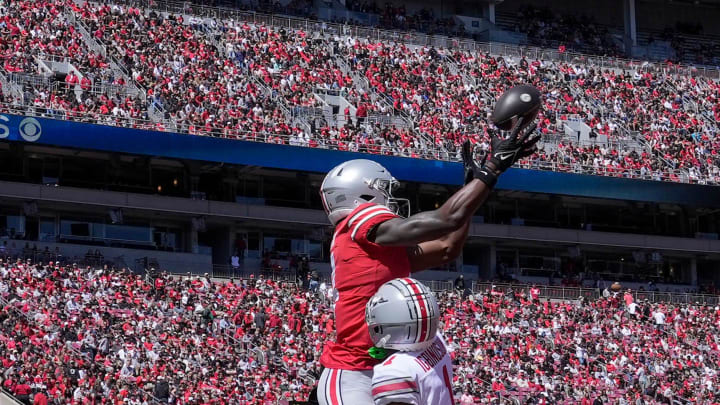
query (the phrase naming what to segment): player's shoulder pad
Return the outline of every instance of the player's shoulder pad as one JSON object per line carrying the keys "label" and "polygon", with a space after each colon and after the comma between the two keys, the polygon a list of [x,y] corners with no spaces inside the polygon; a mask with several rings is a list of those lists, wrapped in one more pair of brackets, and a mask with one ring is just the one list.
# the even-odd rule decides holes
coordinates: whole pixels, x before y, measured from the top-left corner
{"label": "player's shoulder pad", "polygon": [[387,206],[375,203],[365,203],[360,205],[359,205],[348,215],[347,220],[347,225],[350,226],[357,225],[361,221],[381,214],[387,213],[395,215]]}
{"label": "player's shoulder pad", "polygon": [[420,394],[415,363],[413,356],[406,353],[395,353],[382,363],[375,366],[373,371],[372,386],[372,394],[376,405],[382,405],[397,402],[412,404],[419,404]]}
{"label": "player's shoulder pad", "polygon": [[371,229],[380,223],[398,216],[389,209],[389,208],[383,205],[372,203],[367,203],[359,206],[348,216],[344,225],[351,233],[351,238],[356,241],[363,241],[367,235],[367,231]]}

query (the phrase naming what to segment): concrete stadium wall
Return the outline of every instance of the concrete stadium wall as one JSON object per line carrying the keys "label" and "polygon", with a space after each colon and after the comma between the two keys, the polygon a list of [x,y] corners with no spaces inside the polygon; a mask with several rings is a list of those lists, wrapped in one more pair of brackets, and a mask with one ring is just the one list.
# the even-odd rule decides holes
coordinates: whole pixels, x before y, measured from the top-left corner
{"label": "concrete stadium wall", "polygon": [[7,241],[11,253],[19,253],[27,242],[30,247],[37,246],[39,252],[44,251],[46,246],[52,253],[57,246],[67,262],[73,258],[82,259],[90,249],[93,253],[98,249],[103,255],[105,261],[111,261],[123,266],[123,262],[128,268],[138,271],[145,270],[136,266],[136,260],[146,257],[157,261],[162,269],[171,269],[175,272],[183,272],[204,273],[212,270],[212,255],[158,251],[150,250],[94,246],[66,243],[28,242],[22,240],[0,239],[0,243]]}
{"label": "concrete stadium wall", "polygon": [[[0,182],[0,197],[25,201],[32,200],[68,204],[78,209],[92,205],[143,210],[149,212],[168,212],[191,216],[203,216],[219,218],[242,218],[279,223],[328,226],[326,214],[319,210],[302,209],[189,199],[81,189],[66,187],[48,187],[40,185],[8,182]],[[491,224],[473,224],[470,233],[471,237],[488,241],[502,239],[551,242],[555,244],[613,246],[650,250],[686,252],[715,255],[720,251],[720,241],[707,239],[683,238],[654,235],[641,235],[579,230]],[[106,257],[124,255],[135,258],[148,256],[183,266],[181,272],[205,272],[197,270],[211,263],[210,256],[171,253],[145,250],[121,249],[104,252]],[[83,256],[89,247],[78,245],[78,253]],[[327,264],[319,264],[318,270],[328,271]],[[23,241],[17,241],[17,247],[25,246]],[[491,261],[483,267],[493,268]],[[436,275],[442,279],[447,273]],[[38,243],[38,247],[44,249],[44,244]],[[56,244],[50,244],[54,250]]]}
{"label": "concrete stadium wall", "polygon": [[204,200],[138,194],[84,189],[69,187],[49,187],[42,185],[0,181],[0,197],[42,201],[49,201],[68,204],[104,206],[118,208],[137,209],[199,216],[204,215],[223,217],[260,219],[292,223],[297,222],[309,224],[330,225],[324,212],[317,210],[270,207],[268,206]]}
{"label": "concrete stadium wall", "polygon": [[5,393],[0,391],[0,405],[17,405],[22,404],[13,398]]}
{"label": "concrete stadium wall", "polygon": [[480,237],[490,239],[509,239],[527,241],[555,242],[561,244],[574,245],[616,246],[616,247],[664,251],[689,252],[713,255],[717,255],[720,250],[720,241],[718,240],[671,237],[654,235],[644,235],[620,233],[548,228],[490,224],[472,224],[469,234],[472,237]]}
{"label": "concrete stadium wall", "polygon": [[[429,280],[452,281],[461,273],[438,270],[427,270],[412,274],[414,277],[420,280]],[[241,272],[248,272],[257,271],[261,266],[261,259],[245,258],[240,264],[238,268],[238,275]],[[311,270],[317,271],[323,278],[329,280],[332,270],[329,263],[319,262],[311,262],[310,265]],[[479,275],[476,266],[468,266],[461,271],[466,280],[473,280],[477,279]],[[273,263],[288,269],[289,264],[289,260],[272,260]],[[175,273],[182,273],[180,272],[172,271]],[[196,275],[201,272],[195,272]],[[225,277],[230,276],[226,274]]]}

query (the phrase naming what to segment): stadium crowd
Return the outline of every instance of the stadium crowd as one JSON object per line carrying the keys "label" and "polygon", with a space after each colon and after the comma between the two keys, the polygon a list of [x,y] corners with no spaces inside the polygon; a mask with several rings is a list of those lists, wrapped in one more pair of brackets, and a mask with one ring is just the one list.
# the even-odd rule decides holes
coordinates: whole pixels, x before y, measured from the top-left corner
{"label": "stadium crowd", "polygon": [[0,53],[3,57],[3,68],[10,73],[32,73],[38,71],[35,57],[48,61],[68,61],[83,74],[82,79],[76,77],[77,83],[87,88],[94,82],[103,82],[112,83],[116,81],[115,75],[103,56],[89,50],[80,33],[62,12],[67,3],[62,0],[53,0],[35,1],[19,0],[0,3],[3,12],[0,16],[0,30],[3,40],[0,44]]}
{"label": "stadium crowd", "polygon": [[[147,119],[145,107],[138,98],[127,95],[124,76],[111,68],[106,58],[90,49],[79,32],[63,11],[68,3],[62,0],[32,1],[0,2],[0,54],[2,58],[4,75],[19,87],[18,93],[14,94],[6,89],[2,89],[1,99],[4,105],[23,105],[44,115],[81,121],[111,124],[125,124],[109,118],[114,117],[128,120]],[[62,80],[55,80],[51,72],[53,64],[69,62],[74,69],[70,69]]]}
{"label": "stadium crowd", "polygon": [[[548,139],[537,154],[520,163],[525,167],[629,177],[714,184],[720,183],[717,82],[663,71],[662,66],[638,66],[632,71],[605,70],[588,62],[537,60],[363,39],[336,34],[277,28],[231,20],[208,20],[117,5],[58,0],[41,2],[12,2],[3,25],[5,74],[21,68],[29,73],[37,68],[18,61],[17,57],[28,58],[25,47],[67,59],[76,67],[82,78],[69,74],[63,82],[48,86],[49,77],[24,83],[24,101],[9,89],[2,89],[3,112],[26,106],[30,113],[68,119],[267,142],[423,158],[458,159],[461,142],[471,139],[481,154],[489,148],[489,117],[495,96],[516,83],[532,83],[544,93],[544,110],[538,118],[539,129]],[[75,19],[82,24],[148,97],[132,96],[121,75],[109,68],[109,63],[83,46],[82,37],[68,21]],[[592,130],[591,136],[608,136],[607,142],[580,141],[564,134],[563,122],[570,118],[585,122]],[[330,91],[343,96],[350,103],[343,111],[332,111],[319,94]],[[16,37],[13,33],[27,26],[38,26],[20,38],[52,38],[46,48]],[[114,91],[99,91],[87,81],[113,84]],[[48,27],[67,26],[65,36],[55,37]]]}
{"label": "stadium crowd", "polygon": [[[334,321],[326,284],[277,283],[262,277],[222,282],[205,277],[175,277],[154,273],[147,279],[123,270],[52,263],[45,265],[18,260],[0,262],[0,360],[3,366],[0,385],[26,404],[144,404],[153,402],[179,404],[277,404],[289,400],[305,400],[319,372],[318,353],[333,330]],[[449,291],[439,293],[442,317],[441,328],[449,344],[455,366],[454,385],[458,404],[495,403],[502,400],[515,400],[523,404],[606,404],[717,403],[720,309],[690,304],[681,305],[634,302],[631,295],[616,295],[594,301],[554,302],[540,300],[535,289],[513,293]]]}
{"label": "stadium crowd", "polygon": [[279,399],[307,396],[317,370],[314,354],[319,352],[327,327],[332,328],[329,311],[318,309],[319,300],[311,294],[261,279],[256,283],[215,283],[206,278],[185,279],[157,278],[150,282],[128,272],[78,266],[35,266],[29,263],[0,264],[0,289],[4,307],[0,337],[3,366],[3,387],[22,399],[41,392],[57,404],[113,403],[145,403],[156,400],[163,403],[204,404],[276,404]]}
{"label": "stadium crowd", "polygon": [[[523,4],[514,12],[496,11],[496,23],[506,30],[527,34],[524,43],[536,46],[555,49],[561,52],[572,51],[611,57],[625,57],[620,25],[613,27],[614,23],[598,23],[591,15],[568,13],[536,5]],[[484,40],[482,33],[465,27],[464,23],[448,15],[439,15],[431,8],[408,10],[405,4],[379,3],[373,0],[348,0],[343,3],[348,11],[370,14],[362,17],[341,12],[323,16],[330,22],[358,26],[369,25],[378,29],[403,31],[410,35],[417,33]],[[648,45],[659,39],[669,43],[673,51],[665,56],[668,61],[709,66],[718,66],[720,42],[716,36],[704,35],[702,24],[685,23],[677,22],[674,27],[667,27],[659,32],[639,32],[646,35]],[[243,0],[233,2],[232,7],[239,10],[248,10],[266,13],[317,19],[317,10],[309,0],[293,0],[285,5],[273,0]],[[185,2],[188,14],[192,14],[194,6],[207,7],[228,6],[227,2],[215,0],[190,0]],[[456,11],[464,15],[467,10],[461,8]],[[133,0],[115,0],[128,3]],[[325,1],[326,7],[331,2]]]}

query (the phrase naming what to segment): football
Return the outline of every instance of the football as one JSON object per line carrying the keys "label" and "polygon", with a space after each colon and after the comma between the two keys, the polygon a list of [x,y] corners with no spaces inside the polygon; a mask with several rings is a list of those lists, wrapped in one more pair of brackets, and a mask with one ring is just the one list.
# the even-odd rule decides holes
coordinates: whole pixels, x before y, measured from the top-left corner
{"label": "football", "polygon": [[509,89],[500,96],[496,103],[490,120],[500,129],[506,131],[511,129],[519,117],[524,117],[524,122],[523,126],[529,125],[540,111],[542,104],[542,97],[540,92],[536,87],[529,85],[519,85]]}

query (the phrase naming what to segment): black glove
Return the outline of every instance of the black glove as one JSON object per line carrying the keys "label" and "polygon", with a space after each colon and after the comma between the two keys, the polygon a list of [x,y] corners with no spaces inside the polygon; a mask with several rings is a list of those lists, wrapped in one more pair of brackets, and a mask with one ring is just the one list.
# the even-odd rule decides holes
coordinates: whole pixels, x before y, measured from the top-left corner
{"label": "black glove", "polygon": [[506,139],[499,138],[496,134],[491,134],[492,153],[488,161],[495,169],[501,173],[506,170],[519,160],[533,154],[535,150],[535,144],[541,139],[539,134],[533,135],[537,126],[534,122],[526,128],[522,128],[523,118],[521,117],[512,129],[509,137]]}
{"label": "black glove", "polygon": [[473,153],[473,148],[472,144],[469,140],[465,140],[462,146],[461,154],[463,160],[464,170],[464,184],[466,185],[472,181],[473,179],[478,178],[480,172],[481,172],[487,158],[487,154],[483,156],[482,160],[478,163],[474,158]]}
{"label": "black glove", "polygon": [[540,140],[540,135],[532,136],[536,128],[536,124],[534,123],[526,128],[522,128],[523,118],[521,117],[516,123],[507,139],[503,139],[499,137],[495,133],[491,133],[491,138],[492,152],[485,155],[479,163],[474,160],[472,152],[472,147],[469,141],[465,141],[462,148],[462,155],[465,171],[465,176],[464,180],[466,184],[475,179],[479,179],[491,187],[495,185],[498,176],[517,161],[535,152],[535,144]]}

